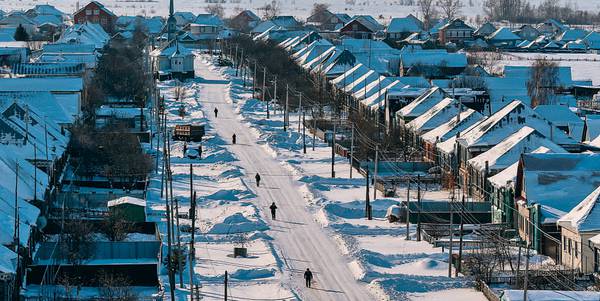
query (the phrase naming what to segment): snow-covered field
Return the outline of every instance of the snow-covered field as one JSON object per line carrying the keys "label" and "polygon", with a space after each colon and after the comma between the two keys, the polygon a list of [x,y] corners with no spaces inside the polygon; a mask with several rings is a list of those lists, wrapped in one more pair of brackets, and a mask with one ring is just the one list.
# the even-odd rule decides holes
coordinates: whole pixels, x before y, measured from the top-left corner
{"label": "snow-covered field", "polygon": [[532,64],[536,58],[541,57],[556,61],[559,66],[567,66],[571,67],[573,80],[592,80],[593,84],[598,85],[600,84],[600,54],[582,54],[552,53],[509,53],[502,56],[504,58],[499,62],[498,67],[501,67],[506,65],[519,66],[528,66]]}
{"label": "snow-covered field", "polygon": [[[310,15],[313,3],[324,3],[329,4],[333,12],[347,13],[351,15],[358,14],[369,14],[376,17],[383,16],[382,22],[391,17],[405,16],[410,13],[419,16],[417,7],[402,5],[406,1],[398,0],[279,0],[281,4],[281,14],[293,15],[303,19]],[[118,15],[159,15],[164,16],[168,14],[168,0],[103,0],[102,3]],[[226,17],[245,9],[251,9],[257,12],[271,0],[225,0],[222,4],[226,10]],[[196,13],[204,13],[209,1],[187,1],[175,0],[176,11],[190,11]],[[0,0],[0,8],[6,11],[17,9],[27,9],[43,1],[34,0]],[[484,0],[465,0],[461,14],[469,18],[484,14],[481,5]],[[74,0],[56,0],[47,2],[68,13],[74,12],[78,2],[80,6],[85,5],[88,1]],[[593,12],[600,10],[600,0],[568,0],[576,8]],[[533,4],[540,3],[544,0],[529,0]],[[564,3],[567,1],[558,1]]]}
{"label": "snow-covered field", "polygon": [[369,221],[364,218],[364,209],[365,180],[355,170],[353,179],[349,179],[349,165],[345,158],[336,158],[336,179],[330,179],[330,162],[331,150],[326,143],[317,139],[314,152],[312,148],[312,137],[307,137],[307,155],[302,153],[302,135],[297,130],[297,114],[291,114],[291,131],[282,132],[283,114],[279,111],[271,114],[271,119],[266,119],[265,108],[261,102],[251,98],[251,92],[243,87],[239,79],[234,77],[234,72],[226,68],[217,68],[231,83],[229,90],[233,102],[244,121],[257,132],[260,143],[264,143],[264,148],[280,161],[282,165],[298,176],[297,180],[303,183],[309,194],[307,204],[325,231],[333,230],[339,253],[352,259],[348,264],[357,281],[368,283],[373,294],[384,300],[432,300],[440,298],[455,297],[462,301],[475,300],[485,300],[482,294],[471,288],[471,283],[463,278],[448,278],[448,253],[442,252],[441,248],[434,248],[427,242],[416,242],[414,236],[414,228],[411,227],[411,241],[406,241],[406,226],[402,224],[391,224],[384,218],[386,209],[401,200],[390,198],[380,198],[372,202],[375,220]]}

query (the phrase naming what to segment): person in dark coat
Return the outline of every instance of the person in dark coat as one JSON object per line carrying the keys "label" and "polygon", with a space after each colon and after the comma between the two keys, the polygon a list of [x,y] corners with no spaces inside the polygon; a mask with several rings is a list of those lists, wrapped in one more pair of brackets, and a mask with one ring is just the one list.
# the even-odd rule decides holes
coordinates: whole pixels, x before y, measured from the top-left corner
{"label": "person in dark coat", "polygon": [[259,174],[257,172],[255,176],[257,187],[260,187],[260,182],[261,178]]}
{"label": "person in dark coat", "polygon": [[236,144],[236,135],[235,132],[232,136],[232,144]]}
{"label": "person in dark coat", "polygon": [[276,213],[277,207],[275,203],[276,202],[273,202],[270,207],[269,206],[271,213],[273,221],[274,220],[276,219]]}
{"label": "person in dark coat", "polygon": [[198,158],[201,159],[202,157],[202,145],[201,143],[198,147]]}
{"label": "person in dark coat", "polygon": [[313,277],[313,275],[309,268],[308,267],[304,273],[304,278],[306,282],[306,287],[311,288],[311,284]]}
{"label": "person in dark coat", "polygon": [[215,107],[214,111],[215,117],[216,119],[218,116],[218,109]]}

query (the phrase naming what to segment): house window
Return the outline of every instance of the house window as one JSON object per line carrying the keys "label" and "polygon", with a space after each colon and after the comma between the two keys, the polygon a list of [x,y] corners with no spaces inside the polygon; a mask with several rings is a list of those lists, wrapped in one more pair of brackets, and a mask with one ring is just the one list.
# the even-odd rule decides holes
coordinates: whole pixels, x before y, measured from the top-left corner
{"label": "house window", "polygon": [[107,22],[106,18],[102,17],[104,18],[101,18],[101,24],[106,25],[107,23]]}
{"label": "house window", "polygon": [[567,240],[566,236],[563,236],[563,251],[566,251],[567,249]]}
{"label": "house window", "polygon": [[92,15],[92,10],[86,10],[86,15],[89,15],[87,16]]}
{"label": "house window", "polygon": [[571,239],[568,239],[568,253],[571,254],[572,250],[571,252],[572,248],[572,243]]}
{"label": "house window", "polygon": [[99,15],[99,10],[94,10],[94,15]]}
{"label": "house window", "polygon": [[574,248],[575,258],[578,258],[578,253],[579,255],[578,248],[578,243],[576,240],[574,243]]}
{"label": "house window", "polygon": [[354,31],[358,31],[358,25],[357,24],[353,24],[352,26],[352,30]]}

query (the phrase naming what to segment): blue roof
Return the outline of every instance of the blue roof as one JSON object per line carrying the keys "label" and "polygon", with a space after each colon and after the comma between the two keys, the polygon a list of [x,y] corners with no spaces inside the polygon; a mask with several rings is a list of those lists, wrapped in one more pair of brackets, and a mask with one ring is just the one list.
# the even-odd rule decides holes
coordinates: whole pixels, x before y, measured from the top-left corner
{"label": "blue roof", "polygon": [[393,18],[390,23],[387,29],[387,33],[408,32],[418,32],[422,31],[422,27],[420,23],[415,18],[411,17],[406,17],[402,18]]}

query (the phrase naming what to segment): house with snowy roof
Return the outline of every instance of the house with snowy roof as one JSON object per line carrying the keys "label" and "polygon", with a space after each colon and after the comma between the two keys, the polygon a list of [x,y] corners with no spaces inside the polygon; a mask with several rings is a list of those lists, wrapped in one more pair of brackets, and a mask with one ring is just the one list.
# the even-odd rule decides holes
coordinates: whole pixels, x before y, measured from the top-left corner
{"label": "house with snowy roof", "polygon": [[425,113],[428,110],[436,104],[445,98],[445,94],[441,88],[437,87],[433,87],[429,89],[424,93],[413,101],[409,103],[396,112],[396,119],[400,126],[401,125],[406,124]]}
{"label": "house with snowy roof", "polygon": [[[561,239],[561,231],[557,222],[575,208],[600,186],[600,154],[588,153],[544,153],[524,154],[520,159],[515,186],[515,207],[518,213],[517,220],[519,234],[524,241],[531,244],[535,250],[556,259],[561,255],[560,243]],[[538,229],[550,234],[550,237],[542,233]]]}
{"label": "house with snowy roof", "polygon": [[418,46],[406,46],[400,51],[399,68],[399,76],[422,76],[428,78],[445,78],[462,73],[467,66],[467,59],[465,53],[450,53],[444,49],[423,49]]}
{"label": "house with snowy roof", "polygon": [[103,27],[97,24],[93,23],[85,23],[81,24],[76,24],[72,26],[65,29],[57,43],[85,44],[91,44],[95,46],[99,50],[103,48],[109,41],[111,37],[104,29]]}
{"label": "house with snowy roof", "polygon": [[66,66],[76,64],[84,64],[86,69],[93,69],[96,67],[99,57],[99,52],[94,44],[82,44],[74,42],[66,43],[50,43],[43,46],[41,53],[34,63],[47,64],[64,65]]}
{"label": "house with snowy roof", "polygon": [[322,10],[310,16],[306,20],[307,24],[315,26],[321,30],[326,31],[333,31],[343,27],[345,23],[349,22],[352,18],[348,15],[343,13],[333,13],[328,10]]}
{"label": "house with snowy roof", "polygon": [[504,48],[511,48],[515,46],[521,39],[519,36],[512,32],[509,28],[505,27],[500,27],[494,32],[486,37],[487,43],[495,47]]}
{"label": "house with snowy roof", "polygon": [[365,15],[358,15],[353,17],[353,19],[345,24],[344,26],[339,29],[340,36],[346,36],[351,37],[357,39],[372,39],[375,34],[384,30],[384,27],[371,16]]}
{"label": "house with snowy roof", "polygon": [[471,196],[477,199],[489,201],[490,197],[484,193],[489,190],[487,186],[487,179],[515,163],[519,161],[521,154],[525,153],[529,153],[540,147],[543,147],[554,153],[566,153],[567,151],[545,137],[534,129],[528,126],[524,126],[493,147],[479,155],[468,160],[466,164],[466,174],[460,175],[467,179],[462,183],[472,183],[468,189]]}
{"label": "house with snowy roof", "polygon": [[463,45],[465,42],[473,39],[474,28],[468,25],[462,20],[457,18],[446,23],[446,24],[439,28],[438,33],[438,40],[441,45],[445,45],[448,43],[453,43],[457,45]]}
{"label": "house with snowy roof", "polygon": [[107,33],[114,33],[117,16],[111,11],[98,1],[92,1],[82,7],[73,14],[73,19],[75,24],[80,24],[91,23],[100,25]]}
{"label": "house with snowy roof", "polygon": [[180,79],[191,78],[195,76],[194,65],[194,60],[195,56],[191,50],[182,45],[176,39],[160,48],[156,49],[150,53],[156,72],[155,76],[161,80],[169,78],[178,78]]}
{"label": "house with snowy roof", "polygon": [[588,48],[591,49],[596,50],[600,49],[600,33],[595,31],[592,31],[582,39],[583,43],[585,43]]}
{"label": "house with snowy roof", "polygon": [[177,38],[182,45],[188,48],[215,49],[216,47],[217,40],[219,40],[224,29],[224,22],[217,16],[210,14],[199,14],[193,22],[186,25],[183,29],[185,33]]}
{"label": "house with snowy roof", "polygon": [[14,11],[5,16],[0,19],[0,28],[16,28],[21,25],[31,37],[37,32],[37,26],[36,22],[34,22],[32,18],[28,17],[24,12],[18,11]]}
{"label": "house with snowy roof", "polygon": [[578,269],[581,272],[587,274],[598,271],[598,256],[590,246],[592,243],[592,238],[600,234],[600,183],[598,183],[598,187],[592,192],[576,206],[565,215],[558,219],[557,224],[560,226],[562,246],[561,253],[561,263],[565,266]]}
{"label": "house with snowy roof", "polygon": [[532,26],[528,24],[524,25],[523,25],[516,30],[512,31],[522,39],[520,40],[526,40],[530,41],[534,40],[540,36],[540,32]]}
{"label": "house with snowy roof", "polygon": [[497,31],[497,29],[495,25],[488,21],[483,24],[473,32],[473,37],[476,38],[484,38],[490,35],[496,31]]}
{"label": "house with snowy roof", "polygon": [[409,36],[414,33],[420,33],[423,29],[423,23],[417,18],[411,14],[407,16],[402,18],[393,18],[390,22],[385,31],[386,33],[386,38],[391,41],[399,41],[403,40]]}
{"label": "house with snowy roof", "polygon": [[30,56],[31,51],[29,47],[26,42],[20,41],[13,41],[9,42],[0,42],[0,66],[9,66],[18,63],[24,63],[28,61]]}
{"label": "house with snowy roof", "polygon": [[242,32],[249,32],[252,28],[256,27],[261,20],[255,13],[250,10],[244,10],[230,20],[230,25],[231,27]]}
{"label": "house with snowy roof", "polygon": [[428,131],[422,135],[420,137],[422,141],[423,149],[425,150],[424,159],[427,161],[441,163],[438,159],[439,155],[436,145],[449,139],[456,136],[460,132],[465,130],[484,119],[484,116],[475,110],[466,107],[462,112],[446,122]]}
{"label": "house with snowy roof", "polygon": [[465,108],[456,100],[448,97],[447,97],[434,104],[422,114],[406,124],[406,127],[416,138],[427,132],[445,123],[459,115]]}
{"label": "house with snowy roof", "polygon": [[558,35],[565,31],[569,29],[569,27],[565,25],[561,22],[555,19],[548,19],[536,25],[536,29],[540,32],[540,34],[551,36],[553,36]]}
{"label": "house with snowy roof", "polygon": [[588,35],[589,33],[588,31],[583,29],[577,28],[569,28],[556,37],[556,40],[563,43],[572,42],[582,39]]}
{"label": "house with snowy roof", "polygon": [[[492,219],[493,223],[506,223],[517,229],[514,218],[516,215],[513,210],[514,206],[514,192],[519,163],[519,160],[496,174],[487,178],[487,183],[489,190],[489,196],[492,207]],[[543,146],[535,149],[530,153],[551,153],[551,150]]]}
{"label": "house with snowy roof", "polygon": [[583,133],[584,121],[573,112],[568,106],[562,105],[538,105],[534,110],[544,118],[553,123],[557,128],[561,130],[574,139],[580,141]]}

